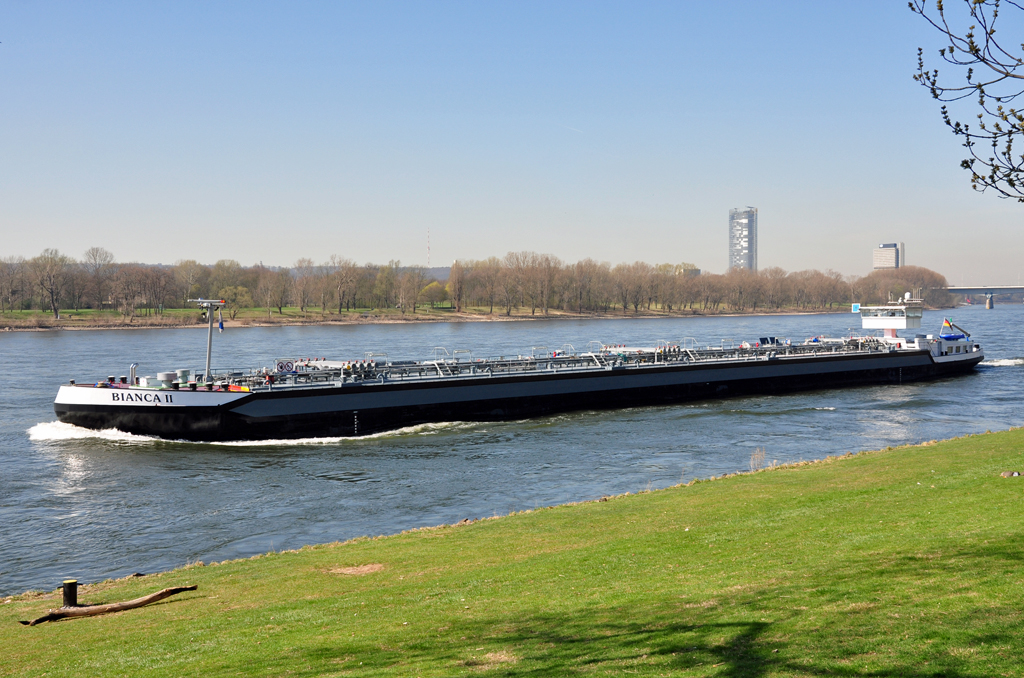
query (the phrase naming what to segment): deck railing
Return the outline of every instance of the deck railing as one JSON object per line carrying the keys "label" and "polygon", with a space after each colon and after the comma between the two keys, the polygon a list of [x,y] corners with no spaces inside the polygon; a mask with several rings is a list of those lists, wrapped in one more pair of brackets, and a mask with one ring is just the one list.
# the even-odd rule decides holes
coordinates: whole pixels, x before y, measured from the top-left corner
{"label": "deck railing", "polygon": [[[845,339],[790,345],[771,344],[764,346],[723,345],[719,347],[687,348],[662,342],[657,348],[618,351],[614,348],[577,354],[531,350],[532,354],[513,357],[477,358],[444,357],[444,352],[435,350],[436,359],[426,361],[364,362],[345,367],[329,361],[321,364],[296,362],[294,372],[280,373],[264,370],[221,369],[213,371],[217,383],[245,386],[256,391],[280,388],[313,388],[380,385],[399,382],[452,381],[473,378],[560,373],[598,372],[602,371],[670,368],[674,366],[775,360],[782,358],[794,359],[825,355],[879,353],[891,350],[889,345],[872,337],[852,337]],[[465,355],[460,350],[455,356]]]}

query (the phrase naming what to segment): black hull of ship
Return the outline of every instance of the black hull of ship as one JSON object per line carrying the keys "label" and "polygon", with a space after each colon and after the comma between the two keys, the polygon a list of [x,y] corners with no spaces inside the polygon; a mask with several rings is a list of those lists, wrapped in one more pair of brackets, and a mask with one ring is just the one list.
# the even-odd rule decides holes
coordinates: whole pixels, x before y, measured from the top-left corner
{"label": "black hull of ship", "polygon": [[875,355],[782,359],[712,365],[697,364],[635,369],[623,368],[582,373],[475,378],[408,383],[399,382],[312,390],[276,390],[255,392],[241,400],[220,407],[156,408],[57,404],[54,409],[60,421],[92,429],[117,429],[128,433],[191,441],[230,441],[362,436],[420,424],[454,421],[493,421],[528,418],[579,410],[596,410],[668,404],[688,401],[883,384],[896,384],[941,378],[971,371],[982,358],[937,364],[925,351]]}

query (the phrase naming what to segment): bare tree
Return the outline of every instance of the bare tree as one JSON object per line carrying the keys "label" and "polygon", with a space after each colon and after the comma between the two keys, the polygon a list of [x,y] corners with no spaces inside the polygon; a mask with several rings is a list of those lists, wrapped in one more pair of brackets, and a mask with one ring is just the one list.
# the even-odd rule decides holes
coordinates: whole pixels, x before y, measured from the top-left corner
{"label": "bare tree", "polygon": [[237,260],[223,259],[216,262],[209,274],[207,288],[211,294],[215,295],[219,294],[219,290],[240,285],[243,274],[243,270],[241,265]]}
{"label": "bare tree", "polygon": [[80,310],[87,292],[91,284],[90,278],[84,267],[80,263],[74,262],[69,266],[67,280],[67,285],[65,291],[65,298],[69,306],[76,311]]}
{"label": "bare tree", "polygon": [[695,291],[698,301],[701,305],[701,312],[717,308],[722,298],[723,276],[712,274],[703,274],[696,278]]}
{"label": "bare tree", "polygon": [[274,271],[261,266],[257,280],[256,289],[256,302],[268,310],[268,319],[272,317],[272,308],[278,308],[279,315],[283,315],[283,308],[289,301],[292,291],[292,275],[288,269],[281,269]]}
{"label": "bare tree", "polygon": [[448,281],[446,286],[449,296],[453,303],[454,309],[456,313],[462,313],[462,308],[463,299],[465,292],[465,278],[466,272],[464,266],[456,259],[450,268]]}
{"label": "bare tree", "polygon": [[293,292],[296,303],[305,317],[306,309],[315,293],[317,267],[311,259],[307,258],[300,258],[295,264],[293,268],[294,274]]}
{"label": "bare tree", "polygon": [[400,262],[397,260],[391,260],[388,264],[379,267],[374,281],[373,294],[376,300],[376,307],[389,308],[393,302],[397,288],[398,269],[400,268]]}
{"label": "bare tree", "polygon": [[761,291],[761,279],[757,273],[748,269],[738,268],[731,268],[724,277],[726,299],[731,309],[742,312],[748,308],[755,310],[760,301]]}
{"label": "bare tree", "polygon": [[654,268],[649,264],[645,262],[638,261],[628,266],[627,271],[629,282],[630,303],[634,309],[634,313],[638,313],[639,307],[650,299],[651,277]]}
{"label": "bare tree", "polygon": [[507,316],[510,316],[513,308],[520,306],[524,295],[524,282],[526,275],[526,270],[529,265],[531,253],[525,252],[508,252],[501,263],[501,274],[499,278],[499,288]]}
{"label": "bare tree", "polygon": [[688,271],[681,270],[677,270],[674,281],[674,285],[676,297],[680,311],[685,307],[689,310],[693,311],[693,306],[699,299],[697,287],[700,274],[693,274]]}
{"label": "bare tree", "polygon": [[90,279],[90,294],[94,308],[100,309],[108,298],[109,294],[108,287],[110,278],[114,271],[114,255],[102,247],[91,247],[84,254],[82,264]]}
{"label": "bare tree", "polygon": [[531,308],[531,315],[535,315],[538,307],[544,306],[544,297],[548,290],[545,279],[544,258],[533,252],[520,252],[517,257],[515,262],[519,272],[520,295],[523,302]]}
{"label": "bare tree", "polygon": [[565,283],[564,300],[568,309],[575,309],[577,313],[582,314],[584,310],[596,310],[598,304],[598,297],[606,296],[606,292],[601,289],[602,278],[609,273],[607,265],[603,265],[588,257],[568,267],[565,272]]}
{"label": "bare tree", "polygon": [[160,267],[150,267],[144,282],[145,286],[144,290],[147,303],[150,309],[162,315],[162,311],[168,300],[173,295],[174,281],[173,273]]}
{"label": "bare tree", "polygon": [[849,298],[849,287],[842,274],[828,268],[820,277],[817,292],[818,305],[822,308],[828,307],[830,310],[833,305],[838,302]]}
{"label": "bare tree", "polygon": [[396,287],[397,299],[397,304],[403,315],[409,310],[415,315],[418,297],[427,280],[425,269],[414,265],[403,270],[398,274]]}
{"label": "bare tree", "polygon": [[780,309],[782,305],[788,301],[788,291],[790,286],[787,279],[788,274],[785,270],[779,267],[771,267],[758,272],[762,282],[762,287],[764,302],[769,308]]}
{"label": "bare tree", "polygon": [[[659,303],[664,310],[671,312],[676,305],[677,293],[676,285],[677,279],[676,266],[672,264],[661,264],[654,267],[651,274],[650,297]],[[650,308],[650,302],[647,307]]]}
{"label": "bare tree", "polygon": [[513,270],[507,267],[503,266],[499,269],[498,286],[499,292],[503,307],[505,308],[506,316],[510,316],[512,311],[518,304],[520,289],[518,282],[518,278]]}
{"label": "bare tree", "polygon": [[29,261],[29,270],[35,284],[40,290],[54,317],[59,318],[60,305],[65,289],[68,285],[70,269],[74,262],[71,258],[54,249],[46,249],[38,256]]}
{"label": "bare tree", "polygon": [[816,271],[807,270],[794,272],[789,274],[788,279],[791,285],[792,302],[801,308],[805,308],[813,303],[813,290],[816,279],[815,275]]}
{"label": "bare tree", "polygon": [[174,266],[174,274],[183,306],[191,298],[202,296],[203,284],[209,275],[209,271],[195,260],[179,260]]}
{"label": "bare tree", "polygon": [[497,296],[502,272],[502,264],[495,256],[482,261],[473,262],[471,275],[471,279],[476,292],[477,298],[483,300],[489,307],[489,314],[493,314],[494,302]]}
{"label": "bare tree", "polygon": [[145,303],[145,279],[148,273],[146,267],[136,264],[123,264],[118,267],[111,280],[111,298],[115,306],[120,312],[123,318],[131,323],[136,315],[137,309]]}
{"label": "bare tree", "polygon": [[283,308],[288,302],[292,295],[293,279],[291,272],[287,269],[280,269],[273,274],[272,279],[271,294],[272,306],[277,307],[279,311],[279,315],[283,315]]}
{"label": "bare tree", "polygon": [[268,321],[272,316],[272,309],[274,305],[275,297],[274,291],[276,274],[260,265],[255,290],[255,300],[258,305],[267,309],[268,313]]}
{"label": "bare tree", "polygon": [[627,311],[629,306],[633,305],[634,313],[638,313],[639,307],[647,302],[651,283],[651,276],[654,268],[649,264],[637,261],[631,264],[619,264],[611,270],[612,280],[612,287],[614,288],[617,302],[622,306],[624,315]]}
{"label": "bare tree", "polygon": [[562,262],[556,257],[552,255],[541,255],[537,263],[538,275],[540,282],[540,295],[543,315],[548,315],[550,301],[555,288],[556,281],[559,273],[562,268]]}
{"label": "bare tree", "polygon": [[615,291],[617,302],[621,304],[623,315],[627,312],[631,295],[630,282],[627,264],[618,264],[612,270],[612,284]]}
{"label": "bare tree", "polygon": [[0,312],[13,311],[25,291],[25,272],[26,266],[24,258],[19,256],[0,258]]}
{"label": "bare tree", "polygon": [[336,300],[338,304],[338,313],[341,314],[343,304],[347,310],[355,304],[358,283],[360,276],[360,268],[352,259],[342,258],[334,254],[331,258],[331,265],[334,270],[333,276],[336,293]]}
{"label": "bare tree", "polygon": [[[964,75],[950,85],[947,80],[940,81],[938,69],[926,70],[922,49],[918,48],[918,69],[913,78],[931,92],[933,98],[943,103],[941,110],[942,119],[956,136],[961,137],[969,155],[960,166],[971,173],[972,188],[981,192],[991,188],[1000,196],[1024,202],[1024,155],[1014,149],[1014,143],[1024,132],[1024,112],[1013,104],[1024,91],[1024,44],[1008,44],[996,39],[996,24],[1001,8],[1024,9],[1020,3],[1013,0],[964,0],[960,12],[947,12],[942,0],[937,0],[933,11],[926,0],[910,0],[909,7],[938,31],[948,44],[938,51],[941,60]],[[977,103],[977,129],[972,130],[969,124],[954,119],[946,104],[958,102],[967,99],[975,99]]]}
{"label": "bare tree", "polygon": [[377,279],[379,272],[379,266],[371,263],[366,263],[360,267],[359,274],[356,285],[356,302],[354,306],[361,306],[367,308],[371,308],[375,307],[377,298],[375,291],[377,287]]}
{"label": "bare tree", "polygon": [[331,276],[333,272],[333,266],[329,263],[325,263],[317,266],[314,274],[314,283],[313,296],[318,301],[321,312],[321,319],[327,315],[329,306],[333,301],[334,293],[333,280]]}

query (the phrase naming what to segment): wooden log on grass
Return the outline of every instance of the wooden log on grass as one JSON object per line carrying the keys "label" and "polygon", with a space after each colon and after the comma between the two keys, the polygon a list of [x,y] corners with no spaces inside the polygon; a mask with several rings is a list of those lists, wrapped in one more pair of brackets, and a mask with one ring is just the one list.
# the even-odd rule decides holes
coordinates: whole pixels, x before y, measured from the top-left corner
{"label": "wooden log on grass", "polygon": [[155,593],[125,602],[68,608],[62,608],[50,611],[47,615],[31,621],[20,621],[21,624],[31,626],[46,622],[70,618],[94,616],[132,609],[151,604],[182,592],[197,590],[197,585],[167,588]]}

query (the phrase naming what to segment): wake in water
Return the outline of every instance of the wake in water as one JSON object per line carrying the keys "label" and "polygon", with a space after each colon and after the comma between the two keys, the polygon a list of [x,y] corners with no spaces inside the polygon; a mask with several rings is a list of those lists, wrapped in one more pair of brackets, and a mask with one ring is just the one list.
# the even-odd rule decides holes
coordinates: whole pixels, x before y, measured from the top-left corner
{"label": "wake in water", "polygon": [[158,438],[131,434],[115,429],[93,430],[58,421],[35,424],[27,432],[30,440],[48,442],[69,440],[92,439],[97,439],[111,442],[133,444],[159,442]]}
{"label": "wake in water", "polygon": [[401,428],[390,431],[355,437],[333,437],[239,441],[203,442],[165,439],[149,436],[135,435],[115,429],[93,430],[62,422],[56,421],[36,424],[27,431],[30,440],[40,442],[57,442],[71,440],[93,439],[122,444],[173,443],[195,445],[211,445],[245,447],[316,445],[338,444],[347,441],[356,441],[412,435],[432,435],[443,432],[473,427],[479,424],[464,422],[431,423]]}
{"label": "wake in water", "polygon": [[1014,358],[1010,359],[1004,359],[986,360],[980,363],[981,365],[990,366],[1024,366],[1024,358]]}
{"label": "wake in water", "polygon": [[322,445],[342,443],[348,441],[358,441],[414,435],[430,435],[475,426],[476,424],[464,422],[444,422],[417,425],[368,435],[351,437],[331,437],[288,439],[278,439],[247,441],[228,441],[205,443],[197,443],[223,446],[244,447],[250,447],[312,445]]}

